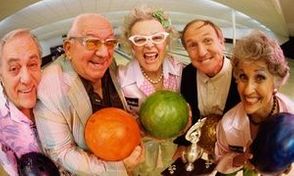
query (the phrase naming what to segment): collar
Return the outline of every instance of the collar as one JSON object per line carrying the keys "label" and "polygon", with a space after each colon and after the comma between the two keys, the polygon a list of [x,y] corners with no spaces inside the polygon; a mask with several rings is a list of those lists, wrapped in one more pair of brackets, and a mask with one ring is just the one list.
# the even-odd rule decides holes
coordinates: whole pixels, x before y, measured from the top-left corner
{"label": "collar", "polygon": [[13,103],[9,101],[9,105],[10,115],[11,120],[15,121],[16,122],[22,123],[23,122],[30,124],[33,122],[24,115]]}
{"label": "collar", "polygon": [[[88,80],[87,80],[79,75],[78,76],[80,79],[85,88],[87,93],[91,92],[92,90],[93,92],[93,87],[90,81]],[[104,76],[101,78],[102,84],[106,83],[105,82],[105,78],[106,80],[109,76],[110,77],[109,69],[108,68],[105,72]]]}
{"label": "collar", "polygon": [[70,61],[66,56],[64,53],[63,55],[59,56],[61,57],[57,59],[59,63],[59,64],[62,68],[62,74],[64,74],[64,82],[68,85],[70,86],[79,76],[78,74],[74,69],[71,62]]}
{"label": "collar", "polygon": [[6,116],[10,113],[10,116],[9,116],[11,120],[19,123],[23,122],[28,123],[32,123],[32,121],[26,117],[26,115],[21,112],[5,95],[4,92],[4,90],[1,84],[0,85],[0,109],[1,117],[5,117]]}
{"label": "collar", "polygon": [[[124,73],[125,71],[124,77],[121,82],[121,87],[125,87],[132,84],[137,84],[137,86],[142,85],[145,79],[142,73],[138,62],[137,59],[133,59],[133,60],[129,62],[126,66],[121,66],[121,68],[119,69],[123,70]],[[181,76],[181,72],[178,69],[178,67],[173,66],[178,63],[174,60],[172,56],[166,56],[168,57],[163,60],[163,71],[164,79],[167,79],[170,74],[173,75],[180,77]]]}
{"label": "collar", "polygon": [[242,102],[241,104],[240,102],[237,106],[237,110],[235,115],[232,118],[232,126],[236,129],[240,130],[244,130],[245,126],[250,127],[249,117],[248,116],[244,109]]}
{"label": "collar", "polygon": [[8,103],[7,99],[4,94],[4,90],[2,86],[2,84],[0,84],[0,113],[2,117],[7,116],[8,112],[9,114]]}
{"label": "collar", "polygon": [[227,74],[227,70],[230,69],[232,70],[232,66],[230,60],[228,58],[224,57],[224,62],[222,67],[219,73],[218,73],[213,77],[212,78],[207,76],[207,75],[197,70],[197,75],[199,75],[199,80],[204,83],[207,83],[209,81],[214,81],[226,75]]}

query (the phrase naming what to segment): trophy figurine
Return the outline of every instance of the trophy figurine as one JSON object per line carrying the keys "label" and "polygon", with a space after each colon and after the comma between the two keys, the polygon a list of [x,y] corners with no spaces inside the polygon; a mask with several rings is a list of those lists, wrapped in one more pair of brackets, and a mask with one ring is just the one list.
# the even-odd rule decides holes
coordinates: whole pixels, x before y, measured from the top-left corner
{"label": "trophy figurine", "polygon": [[194,170],[194,161],[195,161],[202,156],[202,150],[197,144],[198,140],[199,141],[201,134],[201,128],[203,125],[206,119],[207,118],[202,118],[204,119],[199,119],[198,122],[193,125],[188,131],[185,137],[186,139],[192,143],[191,146],[189,146],[187,150],[183,152],[182,158],[185,163],[186,161],[186,163],[185,167],[186,171],[190,172]]}

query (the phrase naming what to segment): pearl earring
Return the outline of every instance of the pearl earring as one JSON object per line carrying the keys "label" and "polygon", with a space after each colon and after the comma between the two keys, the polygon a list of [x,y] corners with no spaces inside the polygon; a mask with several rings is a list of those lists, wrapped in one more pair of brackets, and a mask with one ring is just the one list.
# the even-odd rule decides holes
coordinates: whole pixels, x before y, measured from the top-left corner
{"label": "pearl earring", "polygon": [[273,95],[277,95],[276,94],[278,91],[276,87],[273,91]]}

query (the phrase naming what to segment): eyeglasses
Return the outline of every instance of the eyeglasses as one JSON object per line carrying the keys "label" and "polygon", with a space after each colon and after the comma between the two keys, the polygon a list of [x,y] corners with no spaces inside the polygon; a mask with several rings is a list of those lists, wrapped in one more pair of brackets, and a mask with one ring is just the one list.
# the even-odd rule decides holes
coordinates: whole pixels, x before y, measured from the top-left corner
{"label": "eyeglasses", "polygon": [[82,45],[88,49],[89,50],[95,50],[99,49],[102,45],[105,45],[108,49],[112,49],[116,47],[117,43],[118,43],[116,39],[107,39],[102,41],[102,40],[90,38],[82,37],[71,37],[68,39],[72,39],[77,40],[82,43]]}
{"label": "eyeglasses", "polygon": [[136,46],[141,46],[145,45],[148,41],[150,41],[154,44],[160,44],[164,42],[169,34],[170,33],[164,32],[158,32],[160,33],[156,33],[152,35],[147,36],[141,35],[134,35],[130,37],[129,38],[130,41]]}

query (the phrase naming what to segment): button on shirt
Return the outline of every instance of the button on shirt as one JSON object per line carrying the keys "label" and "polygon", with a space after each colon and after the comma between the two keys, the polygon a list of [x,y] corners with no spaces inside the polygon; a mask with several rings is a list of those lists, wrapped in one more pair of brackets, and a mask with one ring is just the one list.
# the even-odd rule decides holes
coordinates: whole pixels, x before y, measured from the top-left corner
{"label": "button on shirt", "polygon": [[224,61],[223,66],[220,72],[213,77],[211,78],[204,74],[199,71],[197,71],[197,82],[198,100],[199,104],[198,104],[201,116],[205,116],[211,114],[218,114],[222,116],[225,105],[229,90],[232,77],[232,66],[230,60],[224,57]]}
{"label": "button on shirt", "polygon": [[83,79],[85,78],[80,77],[88,95],[90,99],[92,107],[92,111],[95,112],[103,108],[108,107],[114,107],[123,109],[123,105],[117,92],[114,85],[113,80],[112,80],[108,69],[105,73],[102,79],[102,90],[103,98],[98,95],[98,94],[94,92],[93,86],[91,85],[90,81]]}
{"label": "button on shirt", "polygon": [[19,158],[24,154],[30,152],[41,152],[41,151],[37,137],[35,124],[29,119],[11,102],[4,96],[1,85],[0,87],[0,163],[4,168],[9,175],[17,175],[17,168],[15,156]]}

